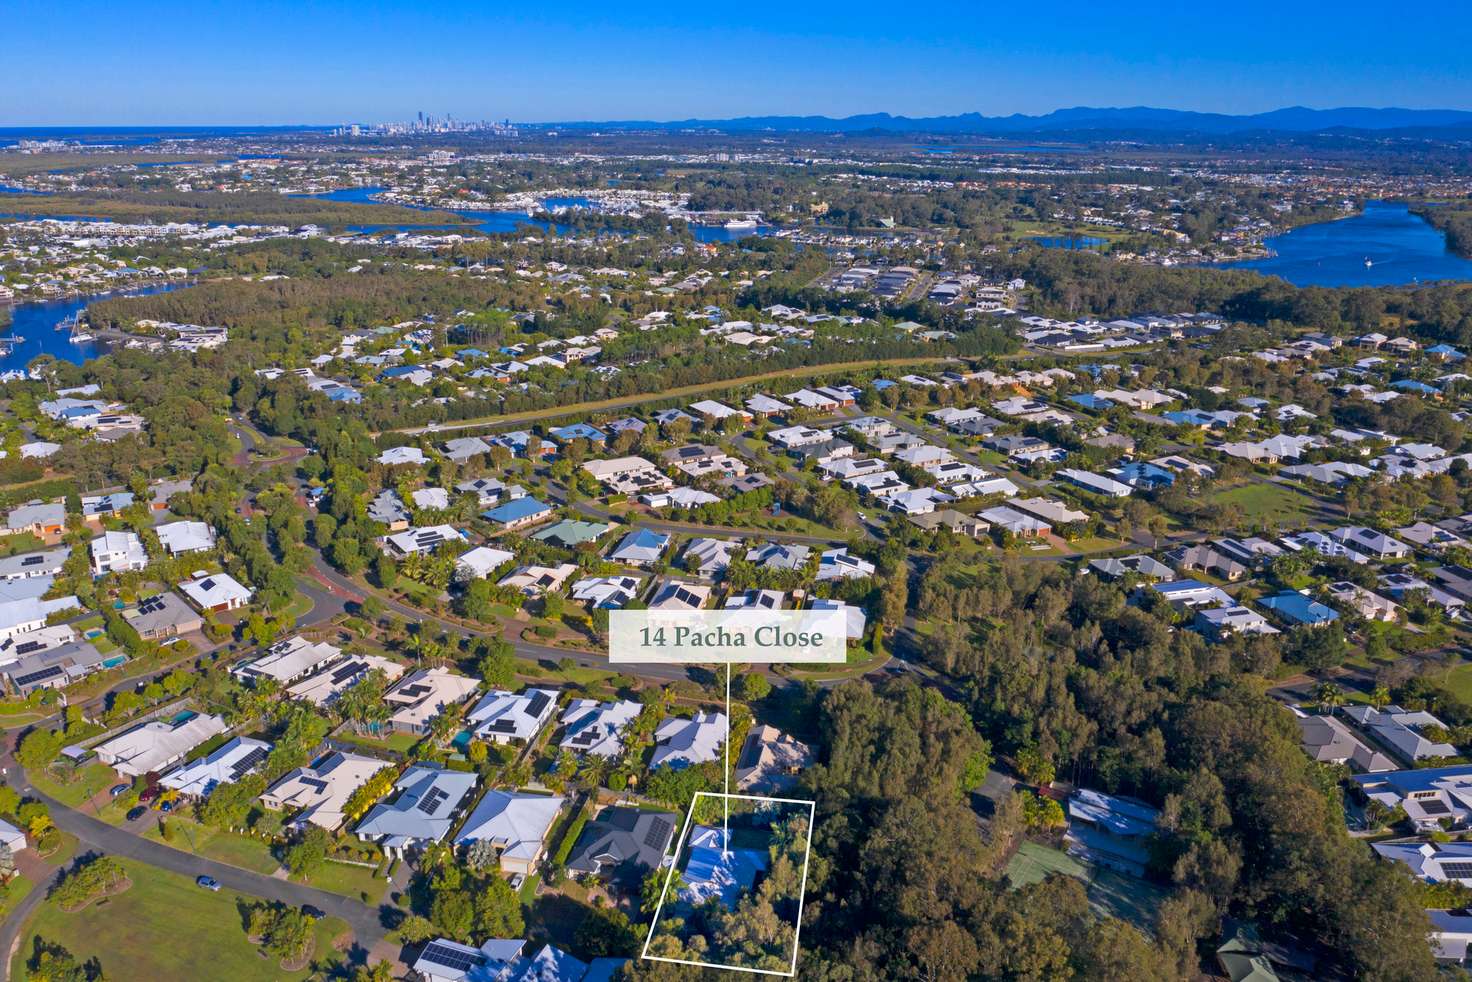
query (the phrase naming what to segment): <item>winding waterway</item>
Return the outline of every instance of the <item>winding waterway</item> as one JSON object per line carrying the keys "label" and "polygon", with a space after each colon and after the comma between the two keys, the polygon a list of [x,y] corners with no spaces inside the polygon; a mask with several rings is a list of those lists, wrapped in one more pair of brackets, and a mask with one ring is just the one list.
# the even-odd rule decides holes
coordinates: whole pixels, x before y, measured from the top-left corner
{"label": "winding waterway", "polygon": [[1360,214],[1339,220],[1302,226],[1264,241],[1272,256],[1247,261],[1219,264],[1219,268],[1244,269],[1282,278],[1297,286],[1347,287],[1408,285],[1438,280],[1472,280],[1472,261],[1449,252],[1444,235],[1402,204],[1371,201]]}

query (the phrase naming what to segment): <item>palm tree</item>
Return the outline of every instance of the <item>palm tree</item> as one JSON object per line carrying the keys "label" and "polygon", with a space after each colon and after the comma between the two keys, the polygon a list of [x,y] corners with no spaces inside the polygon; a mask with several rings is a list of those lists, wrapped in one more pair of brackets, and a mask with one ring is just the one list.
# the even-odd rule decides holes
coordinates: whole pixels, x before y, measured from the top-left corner
{"label": "palm tree", "polygon": [[1377,684],[1373,690],[1369,698],[1371,705],[1377,709],[1382,709],[1391,702],[1391,696],[1388,687],[1383,684]]}
{"label": "palm tree", "polygon": [[1315,695],[1321,710],[1327,710],[1330,715],[1336,707],[1343,705],[1345,698],[1344,692],[1331,681],[1325,680],[1318,684]]}

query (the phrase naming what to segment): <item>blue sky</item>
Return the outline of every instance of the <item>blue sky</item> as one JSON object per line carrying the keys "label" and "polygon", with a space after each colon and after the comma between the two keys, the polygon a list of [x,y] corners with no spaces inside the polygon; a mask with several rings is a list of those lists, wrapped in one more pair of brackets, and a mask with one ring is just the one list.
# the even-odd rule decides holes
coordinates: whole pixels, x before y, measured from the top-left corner
{"label": "blue sky", "polygon": [[1472,17],[1462,3],[1266,3],[1250,0],[1229,4],[971,3],[690,2],[505,4],[498,0],[395,2],[119,2],[8,0],[1,39],[0,126],[319,123],[407,119],[417,111],[526,121],[716,117],[776,114],[844,115],[881,111],[907,115],[1039,113],[1062,107],[1146,105],[1225,112],[1252,112],[1298,104],[1472,108]]}

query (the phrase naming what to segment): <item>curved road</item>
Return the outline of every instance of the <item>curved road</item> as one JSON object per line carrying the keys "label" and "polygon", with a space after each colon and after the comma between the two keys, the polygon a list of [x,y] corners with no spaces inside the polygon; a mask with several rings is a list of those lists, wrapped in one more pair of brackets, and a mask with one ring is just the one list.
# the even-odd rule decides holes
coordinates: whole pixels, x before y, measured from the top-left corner
{"label": "curved road", "polygon": [[[284,879],[279,879],[171,848],[72,809],[32,787],[22,768],[11,760],[4,769],[5,780],[22,795],[42,801],[49,807],[56,827],[77,837],[83,847],[102,853],[129,858],[191,878],[207,874],[236,892],[295,906],[311,905],[348,923],[359,946],[367,952],[383,942],[387,931],[380,911],[358,901]],[[46,895],[48,884],[39,884],[0,928],[0,952],[4,952],[4,962],[0,964],[0,982],[8,981],[9,961],[32,911]]]}

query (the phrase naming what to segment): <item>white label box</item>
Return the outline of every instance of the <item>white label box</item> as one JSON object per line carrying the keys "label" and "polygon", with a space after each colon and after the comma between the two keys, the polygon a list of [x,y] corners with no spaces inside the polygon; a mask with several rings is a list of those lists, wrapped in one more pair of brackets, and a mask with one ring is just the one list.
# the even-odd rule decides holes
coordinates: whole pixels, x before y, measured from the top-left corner
{"label": "white label box", "polygon": [[846,616],[843,610],[775,610],[727,609],[719,610],[615,610],[609,614],[609,660],[613,663],[654,663],[699,664],[743,663],[756,664],[787,663],[842,664],[846,662]]}

